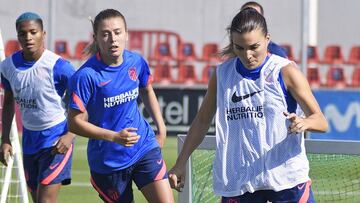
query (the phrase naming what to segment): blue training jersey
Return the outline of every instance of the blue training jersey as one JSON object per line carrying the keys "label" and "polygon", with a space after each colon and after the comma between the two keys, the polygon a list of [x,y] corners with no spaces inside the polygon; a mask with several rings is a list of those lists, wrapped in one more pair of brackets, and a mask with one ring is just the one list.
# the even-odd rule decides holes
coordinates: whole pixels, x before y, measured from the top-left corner
{"label": "blue training jersey", "polygon": [[151,75],[149,67],[143,58],[138,54],[125,50],[123,54],[123,63],[116,67],[111,67],[102,62],[99,54],[93,56],[84,63],[71,79],[71,97],[69,107],[84,112],[86,111],[88,115],[88,122],[100,127],[118,132],[125,128],[132,127],[137,128],[137,134],[141,136],[139,140],[133,147],[125,147],[117,143],[101,140],[89,139],[88,146],[88,161],[91,170],[98,173],[108,173],[126,168],[132,165],[136,162],[146,153],[150,150],[158,146],[154,132],[148,122],[144,119],[139,110],[137,100],[139,93],[139,88],[143,88],[147,86]]}
{"label": "blue training jersey", "polygon": [[[65,106],[61,104],[61,98],[63,97],[69,81],[75,70],[73,66],[67,61],[61,58],[52,52],[45,50],[40,59],[36,61],[26,61],[23,57],[22,51],[18,51],[1,64],[2,71],[1,80],[4,88],[8,91],[13,92],[16,101],[19,106],[22,113],[23,129],[23,134],[22,145],[24,154],[33,154],[37,152],[41,149],[51,147],[59,137],[67,132],[67,124],[65,116]],[[22,101],[33,101],[31,103]],[[26,123],[30,127],[25,127]],[[54,59],[54,63],[50,62]],[[32,99],[33,96],[37,98]]]}

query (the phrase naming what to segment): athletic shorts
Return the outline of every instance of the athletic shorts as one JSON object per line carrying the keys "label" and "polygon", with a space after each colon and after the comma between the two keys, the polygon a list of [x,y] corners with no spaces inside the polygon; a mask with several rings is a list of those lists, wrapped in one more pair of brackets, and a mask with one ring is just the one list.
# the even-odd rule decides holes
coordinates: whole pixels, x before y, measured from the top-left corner
{"label": "athletic shorts", "polygon": [[34,154],[24,154],[23,160],[24,164],[25,174],[26,179],[28,188],[30,192],[36,191],[39,183],[43,185],[48,185],[61,183],[63,185],[67,185],[71,183],[71,169],[73,149],[73,143],[68,151],[64,154],[52,154],[53,147],[43,149]]}
{"label": "athletic shorts", "polygon": [[307,183],[302,183],[292,188],[276,192],[272,190],[260,190],[253,193],[248,192],[242,195],[234,197],[222,197],[221,203],[265,203],[269,201],[273,203],[300,203],[298,202],[305,203],[313,203],[315,202],[311,188],[311,181],[305,182]]}
{"label": "athletic shorts", "polygon": [[165,163],[162,157],[160,148],[154,148],[145,155],[137,162],[133,165],[127,168],[122,170],[116,171],[110,174],[101,174],[91,171],[91,183],[103,201],[108,203],[115,202],[129,203],[133,202],[133,198],[132,181],[133,180],[139,189],[140,189],[149,184],[156,181],[166,179],[168,178],[168,176]]}

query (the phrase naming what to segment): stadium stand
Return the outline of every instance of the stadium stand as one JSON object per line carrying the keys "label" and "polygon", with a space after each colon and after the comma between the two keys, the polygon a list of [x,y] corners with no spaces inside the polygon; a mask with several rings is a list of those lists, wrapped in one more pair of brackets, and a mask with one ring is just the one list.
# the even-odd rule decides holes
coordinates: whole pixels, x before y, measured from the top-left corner
{"label": "stadium stand", "polygon": [[143,32],[139,31],[129,31],[129,42],[128,47],[130,50],[138,52],[143,55],[144,53],[144,36]]}
{"label": "stadium stand", "polygon": [[64,40],[58,40],[56,41],[55,42],[55,53],[66,59],[70,59],[72,58],[69,50],[68,42]]}
{"label": "stadium stand", "polygon": [[351,47],[348,61],[346,62],[349,64],[360,64],[360,45],[355,45]]}
{"label": "stadium stand", "polygon": [[219,62],[220,60],[221,59],[217,56],[219,52],[219,49],[218,44],[214,43],[205,43],[203,46],[202,51],[202,55],[201,60],[207,62]]}
{"label": "stadium stand", "polygon": [[[308,64],[316,64],[320,63],[320,60],[318,48],[317,46],[308,46],[308,51],[307,49],[308,55]],[[301,60],[301,55],[300,58]]]}
{"label": "stadium stand", "polygon": [[213,72],[215,71],[216,65],[208,64],[206,65],[205,66],[202,71],[202,76],[200,82],[200,83],[207,84],[209,81]]}
{"label": "stadium stand", "polygon": [[185,42],[187,43],[181,43],[179,47],[177,58],[180,62],[185,62],[194,61],[198,60],[195,51],[195,46],[194,44],[190,42]]}
{"label": "stadium stand", "polygon": [[169,84],[173,82],[174,81],[172,75],[172,66],[167,63],[157,63],[154,69],[154,83],[167,84]]}
{"label": "stadium stand", "polygon": [[342,64],[344,63],[344,59],[343,52],[340,45],[329,45],[325,47],[324,57],[322,63],[325,64]]}
{"label": "stadium stand", "polygon": [[356,66],[352,74],[351,79],[350,87],[356,88],[360,88],[360,66],[357,67]]}
{"label": "stadium stand", "polygon": [[288,59],[292,61],[296,61],[295,56],[294,58],[294,53],[292,45],[288,44],[281,44],[280,46],[284,48],[285,52],[288,57]]}
{"label": "stadium stand", "polygon": [[198,82],[194,65],[190,64],[180,64],[178,68],[178,74],[177,83],[190,84],[194,84]]}
{"label": "stadium stand", "polygon": [[315,67],[308,67],[307,70],[307,79],[312,89],[313,88],[317,88],[321,87],[322,83],[321,81],[319,68],[317,66]]}
{"label": "stadium stand", "polygon": [[175,58],[172,52],[170,47],[170,43],[166,42],[160,42],[156,44],[154,51],[154,55],[153,60],[155,60],[159,62],[168,62],[174,60],[175,60]]}
{"label": "stadium stand", "polygon": [[5,55],[6,57],[11,55],[13,53],[21,49],[19,42],[15,39],[11,40],[9,40],[6,42],[5,49]]}
{"label": "stadium stand", "polygon": [[74,57],[72,58],[79,60],[84,60],[86,57],[87,56],[83,53],[85,49],[89,44],[91,42],[85,41],[78,41],[75,46],[75,48]]}
{"label": "stadium stand", "polygon": [[344,68],[341,66],[330,66],[327,72],[326,83],[326,87],[331,88],[342,88],[346,87],[346,80],[344,72]]}

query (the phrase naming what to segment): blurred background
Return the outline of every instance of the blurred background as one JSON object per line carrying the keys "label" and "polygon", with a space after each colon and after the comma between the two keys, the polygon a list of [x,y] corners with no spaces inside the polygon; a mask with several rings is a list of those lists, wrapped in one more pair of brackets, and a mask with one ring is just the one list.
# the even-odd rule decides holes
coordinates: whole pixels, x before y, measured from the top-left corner
{"label": "blurred background", "polygon": [[[7,57],[20,48],[16,38],[15,21],[20,14],[27,11],[35,12],[42,16],[47,34],[47,47],[72,62],[76,68],[80,67],[86,58],[81,52],[92,39],[92,27],[88,17],[93,19],[97,13],[106,8],[114,8],[123,13],[127,22],[129,33],[128,49],[141,53],[149,63],[154,77],[154,86],[170,136],[186,132],[199,107],[206,92],[208,80],[215,66],[223,61],[216,55],[229,41],[226,29],[230,24],[232,19],[246,1],[242,0],[103,0],[49,0],[45,1],[31,0],[0,0],[0,27]],[[360,140],[360,28],[358,20],[360,19],[360,1],[356,0],[257,0],[263,7],[272,41],[283,47],[291,60],[297,62],[307,76],[313,92],[330,124],[330,132],[323,134],[310,133],[307,138],[316,139]],[[85,176],[75,183],[74,187],[85,187],[85,191],[89,189],[88,176],[85,157],[86,141],[80,138],[78,149],[81,161],[74,161],[74,177]],[[171,150],[166,155],[168,167],[171,167],[176,157],[176,139],[171,137],[166,150]],[[64,194],[79,195],[77,190],[70,188]],[[79,202],[85,198],[80,195],[78,200],[69,199],[70,202]],[[18,129],[21,133],[21,123],[17,114]],[[140,102],[140,107],[146,117],[150,120]],[[66,195],[61,195],[62,201],[68,200]],[[215,133],[212,126],[208,134]],[[96,194],[92,191],[91,198],[96,198]]]}

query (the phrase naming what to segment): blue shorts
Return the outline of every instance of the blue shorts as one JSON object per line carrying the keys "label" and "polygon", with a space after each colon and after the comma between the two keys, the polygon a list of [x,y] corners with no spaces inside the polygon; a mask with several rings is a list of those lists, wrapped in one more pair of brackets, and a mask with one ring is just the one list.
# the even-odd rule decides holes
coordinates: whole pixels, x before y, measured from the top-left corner
{"label": "blue shorts", "polygon": [[96,173],[91,171],[91,183],[95,189],[99,194],[100,198],[104,201],[109,203],[114,202],[131,203],[133,200],[132,179],[140,190],[142,188],[150,183],[160,180],[169,178],[168,176],[165,163],[162,157],[160,148],[154,148],[145,155],[137,162],[133,165],[127,168],[122,170],[116,171],[110,174],[102,174]]}
{"label": "blue shorts", "polygon": [[73,143],[68,151],[64,154],[52,154],[53,147],[43,149],[34,154],[24,154],[23,160],[24,164],[25,175],[29,191],[31,192],[36,191],[39,183],[43,185],[48,185],[62,183],[62,185],[67,185],[71,183],[71,168],[73,149]]}
{"label": "blue shorts", "polygon": [[222,197],[221,203],[265,203],[269,201],[273,203],[300,203],[298,202],[305,203],[315,203],[311,188],[311,181],[300,184],[292,188],[276,192],[272,190],[260,190],[253,193],[248,192],[242,195],[234,197]]}

